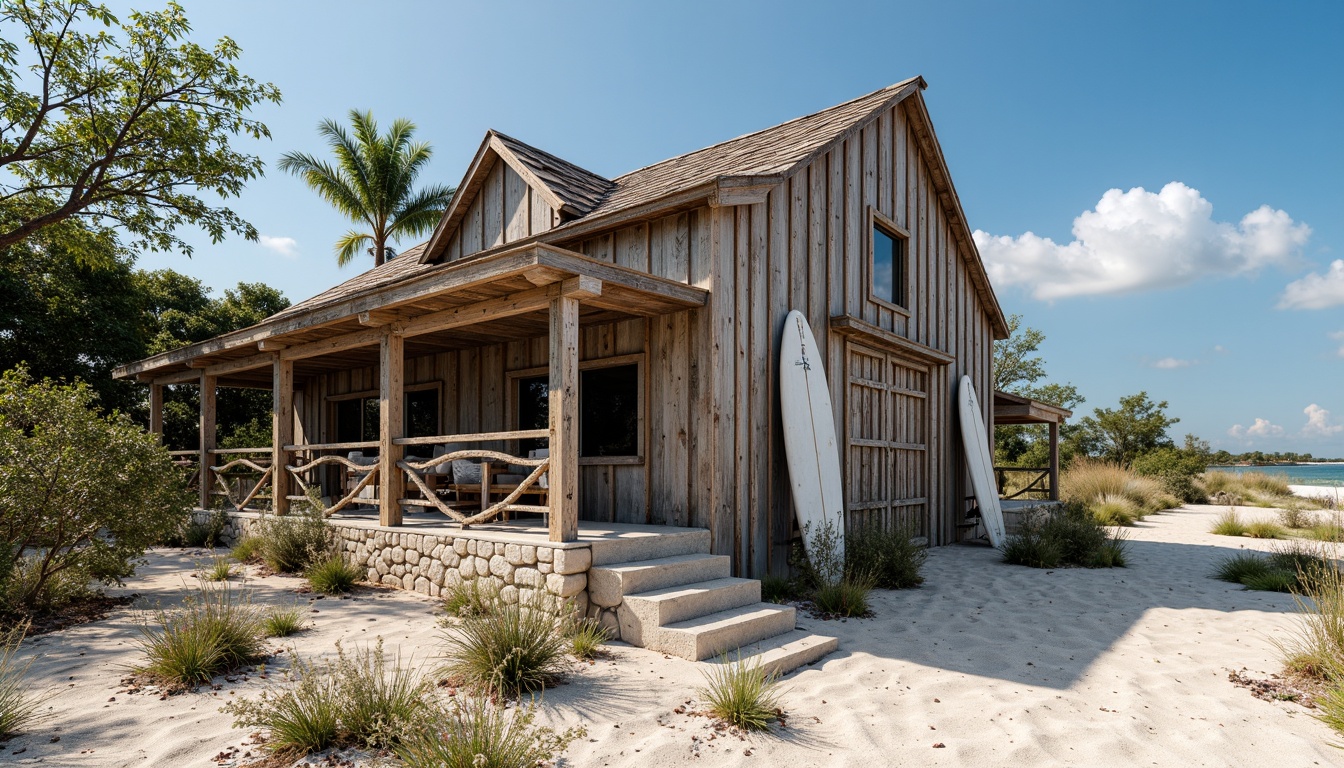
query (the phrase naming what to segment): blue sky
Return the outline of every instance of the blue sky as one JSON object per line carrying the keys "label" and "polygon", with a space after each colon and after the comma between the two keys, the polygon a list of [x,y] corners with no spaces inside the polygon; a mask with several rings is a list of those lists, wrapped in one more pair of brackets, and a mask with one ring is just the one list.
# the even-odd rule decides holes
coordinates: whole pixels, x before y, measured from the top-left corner
{"label": "blue sky", "polygon": [[[874,4],[710,3],[383,3],[233,1],[185,3],[199,42],[228,34],[244,47],[243,70],[280,86],[285,103],[258,112],[275,136],[255,149],[271,164],[284,150],[321,150],[314,124],[355,107],[413,119],[437,152],[427,177],[456,184],[486,128],[496,128],[607,176],[620,173],[835,104],[919,73],[928,80],[927,101],[969,221],[980,236],[1002,306],[1046,333],[1045,355],[1052,378],[1078,384],[1092,409],[1139,390],[1170,403],[1178,435],[1190,430],[1229,450],[1293,450],[1344,456],[1344,261],[1344,192],[1344,51],[1344,3],[878,3]],[[216,245],[197,235],[195,257],[153,253],[139,259],[143,268],[173,267],[221,290],[241,280],[264,280],[298,301],[356,273],[336,268],[330,245],[348,225],[296,179],[271,170],[232,205],[269,239],[270,247],[235,239]]]}

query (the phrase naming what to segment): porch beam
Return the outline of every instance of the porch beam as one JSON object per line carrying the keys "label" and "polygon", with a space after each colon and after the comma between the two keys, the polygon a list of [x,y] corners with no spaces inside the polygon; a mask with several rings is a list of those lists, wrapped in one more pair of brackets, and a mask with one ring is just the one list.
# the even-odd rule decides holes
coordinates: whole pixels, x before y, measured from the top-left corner
{"label": "porch beam", "polygon": [[192,369],[175,373],[157,377],[151,379],[151,383],[161,385],[191,383],[199,383],[203,371]]}
{"label": "porch beam", "polygon": [[163,430],[164,385],[151,383],[149,387],[149,431],[158,436],[159,441],[162,442]]}
{"label": "porch beam", "polygon": [[405,447],[394,442],[404,436],[404,337],[383,328],[380,337],[380,400],[379,487],[380,526],[399,526],[402,522],[402,511],[400,501],[405,495],[405,474],[397,464],[403,457]]}
{"label": "porch beam", "polygon": [[586,276],[578,276],[553,284],[482,301],[469,305],[431,313],[394,325],[392,330],[404,336],[415,336],[528,313],[545,309],[558,297],[571,297],[577,300],[594,298],[602,294],[602,281]]}
{"label": "porch beam", "polygon": [[278,516],[288,514],[290,505],[288,497],[290,476],[286,469],[289,453],[285,448],[294,442],[294,410],[293,361],[284,359],[278,354],[274,354],[272,366],[273,421],[272,426],[272,469],[271,478],[273,509]]}
{"label": "porch beam", "polygon": [[579,300],[574,294],[562,295],[551,300],[549,315],[549,450],[550,458],[549,481],[549,539],[554,542],[577,541],[579,452],[578,427],[578,376]]}
{"label": "porch beam", "polygon": [[274,356],[272,353],[261,353],[230,361],[227,361],[206,366],[204,370],[209,374],[217,377],[265,367],[272,365]]}
{"label": "porch beam", "polygon": [[216,396],[217,378],[204,372],[199,372],[199,403],[200,407],[199,424],[199,507],[209,510],[213,485],[212,459],[209,452],[216,447]]}
{"label": "porch beam", "polygon": [[356,348],[378,344],[385,333],[384,328],[371,328],[363,331],[359,331],[286,348],[279,353],[283,358],[292,361],[334,353]]}

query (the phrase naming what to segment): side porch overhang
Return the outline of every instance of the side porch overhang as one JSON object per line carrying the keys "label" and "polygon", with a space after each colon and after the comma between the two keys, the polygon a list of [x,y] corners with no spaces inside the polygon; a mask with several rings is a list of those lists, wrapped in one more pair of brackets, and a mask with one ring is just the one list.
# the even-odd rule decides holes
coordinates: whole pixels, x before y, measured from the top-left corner
{"label": "side porch overhang", "polygon": [[[1049,500],[1055,501],[1059,500],[1059,428],[1072,414],[1071,410],[1025,397],[995,390],[993,398],[994,425],[1025,425],[1048,424],[1049,444],[1049,466],[1028,468],[1012,467],[994,467],[998,476],[1001,496],[1004,492],[1005,476],[1008,472],[1036,473],[1021,489],[1007,498],[1013,498],[1035,490],[1045,491]],[[1044,482],[1045,488],[1039,487]]]}
{"label": "side porch overhang", "polygon": [[[269,482],[275,512],[288,512],[292,481],[305,488],[290,460],[298,450],[345,446],[294,446],[294,380],[369,365],[379,369],[380,434],[377,447],[380,523],[399,525],[407,476],[414,471],[402,461],[406,445],[425,442],[404,437],[403,372],[406,358],[531,338],[549,337],[550,428],[533,436],[547,438],[551,455],[533,477],[549,473],[548,511],[552,541],[572,541],[577,533],[579,327],[659,315],[705,306],[708,290],[596,260],[546,244],[530,244],[424,270],[392,283],[348,290],[319,305],[284,312],[260,324],[116,368],[115,378],[132,378],[150,385],[151,429],[162,431],[163,386],[193,383],[201,388],[199,479],[202,506],[208,506],[213,488],[210,464],[221,451],[215,450],[215,388],[222,386],[272,389],[274,408],[272,447],[269,467],[260,482]],[[466,437],[479,441],[524,437],[520,432],[442,437],[443,443]]]}

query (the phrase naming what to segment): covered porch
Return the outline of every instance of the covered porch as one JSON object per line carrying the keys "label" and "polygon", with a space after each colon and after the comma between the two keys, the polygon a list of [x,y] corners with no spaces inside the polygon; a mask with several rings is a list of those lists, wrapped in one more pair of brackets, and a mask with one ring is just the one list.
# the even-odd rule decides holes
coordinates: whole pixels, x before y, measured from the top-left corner
{"label": "covered porch", "polygon": [[999,495],[1006,501],[1018,502],[1037,501],[1059,501],[1059,428],[1073,413],[1068,409],[1000,391],[994,391],[993,412],[995,426],[1045,424],[1048,428],[1048,467],[1024,467],[994,466]]}
{"label": "covered porch", "polygon": [[[196,463],[200,507],[209,509],[218,498],[240,511],[268,506],[280,515],[294,504],[320,498],[324,515],[372,523],[372,512],[356,506],[376,505],[378,527],[454,526],[475,531],[501,526],[511,535],[544,529],[548,542],[580,541],[580,328],[656,317],[704,306],[709,291],[547,245],[531,244],[445,265],[420,265],[412,256],[384,271],[366,273],[313,300],[290,308],[260,325],[122,367],[117,375],[136,378],[150,385],[151,428],[161,433],[164,386],[185,384],[200,387],[200,442],[197,451],[176,451],[181,463]],[[408,435],[407,362],[448,350],[467,350],[523,340],[544,341],[545,366],[529,378],[545,403],[536,409],[544,423],[531,428]],[[307,382],[356,368],[376,368],[377,386],[365,399],[376,434],[333,440],[326,426],[316,429],[295,413]],[[216,391],[221,387],[267,388],[273,393],[272,445],[222,450],[216,443]],[[455,483],[455,497],[444,498],[436,478],[443,467],[463,459],[517,471],[510,483],[495,485],[487,468],[474,496],[463,502],[466,483]],[[502,519],[514,515],[543,515],[506,525]],[[505,425],[500,398],[491,422]],[[307,405],[324,419],[326,404]],[[352,456],[377,453],[362,462]],[[352,482],[333,482],[336,473]]]}

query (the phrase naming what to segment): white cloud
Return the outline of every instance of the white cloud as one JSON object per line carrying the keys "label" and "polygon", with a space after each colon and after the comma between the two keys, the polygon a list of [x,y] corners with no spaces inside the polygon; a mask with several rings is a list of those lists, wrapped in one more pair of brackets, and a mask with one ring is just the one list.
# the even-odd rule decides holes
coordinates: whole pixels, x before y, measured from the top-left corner
{"label": "white cloud", "polygon": [[261,246],[266,249],[274,252],[285,258],[298,258],[298,245],[296,239],[289,237],[277,237],[261,234],[258,239]]}
{"label": "white cloud", "polygon": [[1215,345],[1213,348],[1213,352],[1221,354],[1226,353],[1226,348],[1222,345]]}
{"label": "white cloud", "polygon": [[1150,367],[1166,370],[1178,369],[1188,367],[1195,364],[1194,361],[1169,357],[1164,357],[1152,363]]}
{"label": "white cloud", "polygon": [[1302,435],[1310,437],[1329,437],[1344,431],[1344,424],[1331,424],[1330,411],[1312,403],[1303,410],[1307,417],[1307,422],[1302,431]]}
{"label": "white cloud", "polygon": [[1344,259],[1334,260],[1325,275],[1314,272],[1288,284],[1280,298],[1278,308],[1283,309],[1323,309],[1344,304]]}
{"label": "white cloud", "polygon": [[1204,277],[1247,274],[1266,266],[1289,264],[1312,233],[1306,224],[1295,222],[1286,212],[1263,206],[1249,213],[1236,224],[1214,221],[1212,205],[1197,190],[1179,182],[1170,182],[1155,194],[1137,186],[1127,192],[1112,188],[1103,195],[1094,210],[1085,211],[1073,221],[1073,240],[1063,245],[1028,232],[1018,237],[996,236],[977,230],[973,237],[984,258],[992,281],[997,285],[1025,285],[1036,299],[1047,300],[1084,295],[1119,294],[1187,284]]}
{"label": "white cloud", "polygon": [[1273,424],[1269,420],[1257,417],[1249,428],[1237,423],[1226,432],[1232,438],[1243,439],[1254,437],[1274,437],[1284,435],[1284,430],[1281,426]]}

